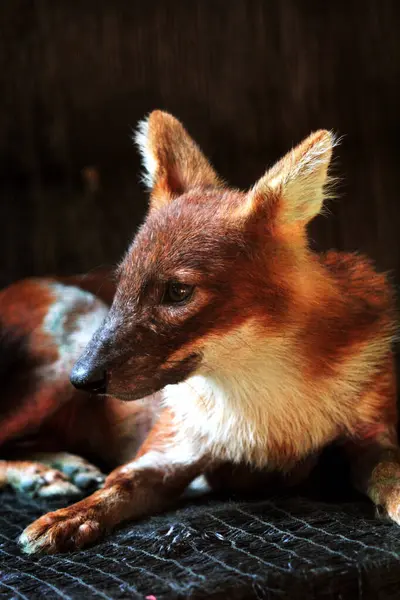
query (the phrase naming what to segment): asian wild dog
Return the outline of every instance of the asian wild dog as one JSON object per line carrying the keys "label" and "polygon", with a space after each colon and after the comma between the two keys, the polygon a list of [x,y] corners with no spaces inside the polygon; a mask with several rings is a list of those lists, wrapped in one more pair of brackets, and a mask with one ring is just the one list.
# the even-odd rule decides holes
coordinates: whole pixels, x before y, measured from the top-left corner
{"label": "asian wild dog", "polygon": [[[320,212],[329,187],[328,169],[335,140],[329,131],[316,131],[276,164],[247,193],[226,187],[177,119],[156,110],[140,125],[137,140],[143,158],[150,195],[149,213],[118,269],[115,295],[110,310],[71,371],[71,381],[77,389],[99,394],[99,416],[94,399],[83,401],[83,417],[105,455],[119,442],[131,448],[115,459],[129,461],[109,474],[102,489],[74,505],[43,516],[28,527],[19,540],[25,552],[55,552],[81,548],[124,521],[137,519],[167,507],[201,473],[213,485],[235,464],[270,472],[305,475],[321,449],[334,440],[343,445],[352,467],[354,484],[393,520],[400,523],[400,457],[397,439],[396,387],[392,346],[397,329],[393,293],[384,275],[378,274],[368,260],[358,255],[331,252],[322,256],[309,251],[305,226]],[[125,408],[126,422],[119,421],[123,434],[107,438],[111,426],[104,417],[107,404]],[[127,456],[139,441],[135,426],[143,413],[148,427],[136,456]],[[128,402],[121,406],[115,398]]]}

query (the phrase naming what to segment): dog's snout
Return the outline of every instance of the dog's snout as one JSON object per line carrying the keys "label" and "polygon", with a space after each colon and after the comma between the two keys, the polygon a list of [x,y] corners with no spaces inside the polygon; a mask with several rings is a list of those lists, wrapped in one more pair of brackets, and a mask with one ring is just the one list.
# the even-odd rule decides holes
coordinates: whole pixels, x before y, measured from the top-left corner
{"label": "dog's snout", "polygon": [[74,367],[70,375],[71,384],[78,389],[97,394],[102,394],[106,393],[107,387],[107,373],[104,369],[100,368],[89,369],[83,364],[78,361]]}

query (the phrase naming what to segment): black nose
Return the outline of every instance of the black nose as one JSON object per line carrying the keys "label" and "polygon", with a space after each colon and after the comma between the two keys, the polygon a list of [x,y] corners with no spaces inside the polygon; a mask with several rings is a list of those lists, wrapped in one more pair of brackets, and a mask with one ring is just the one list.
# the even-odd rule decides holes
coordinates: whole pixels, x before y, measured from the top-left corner
{"label": "black nose", "polygon": [[102,394],[106,393],[107,387],[107,373],[102,369],[87,370],[85,367],[78,362],[74,367],[70,375],[70,380],[74,387],[91,393]]}

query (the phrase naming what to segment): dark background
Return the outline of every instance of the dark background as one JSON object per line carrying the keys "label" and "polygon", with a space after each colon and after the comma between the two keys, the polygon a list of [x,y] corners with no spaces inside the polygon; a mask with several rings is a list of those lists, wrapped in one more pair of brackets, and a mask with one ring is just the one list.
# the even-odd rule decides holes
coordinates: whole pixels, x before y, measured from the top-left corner
{"label": "dark background", "polygon": [[[392,270],[398,283],[400,276],[399,210],[398,203],[400,80],[400,2],[390,1],[225,0],[141,1],[105,0],[3,0],[0,10],[0,163],[1,222],[0,249],[2,278],[9,279],[32,274],[81,272],[119,259],[142,217],[147,201],[139,180],[139,159],[131,141],[131,128],[154,107],[168,110],[182,120],[224,177],[237,186],[249,187],[267,166],[315,128],[330,128],[345,137],[336,152],[336,173],[342,177],[338,200],[329,204],[330,218],[319,217],[310,229],[316,248],[356,249],[369,253],[383,269]],[[91,189],[83,174],[87,168],[95,168],[99,178],[98,191]]]}

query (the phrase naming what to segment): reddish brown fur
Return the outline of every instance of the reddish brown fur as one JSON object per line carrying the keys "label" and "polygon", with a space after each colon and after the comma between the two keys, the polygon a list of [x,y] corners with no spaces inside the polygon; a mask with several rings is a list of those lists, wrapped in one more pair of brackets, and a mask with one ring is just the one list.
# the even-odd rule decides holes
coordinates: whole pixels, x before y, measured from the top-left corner
{"label": "reddish brown fur", "polygon": [[[50,288],[45,282],[40,284],[32,279],[15,284],[0,292],[0,307],[1,321],[19,336],[24,336],[30,353],[33,358],[36,367],[52,364],[58,357],[58,348],[53,340],[42,328],[42,323],[54,298]],[[25,374],[21,372],[20,376],[24,383],[26,389],[22,389],[18,382],[14,383],[15,389],[7,398],[3,396],[2,403],[2,426],[0,434],[0,443],[4,443],[16,435],[26,434],[33,430],[61,404],[70,397],[72,391],[65,381],[60,381],[57,387],[53,385],[49,388],[45,381],[39,388],[37,384],[35,370],[31,375],[31,381],[25,381]]]}
{"label": "reddish brown fur", "polygon": [[327,269],[327,277],[331,276],[336,284],[338,293],[336,298],[328,297],[329,301],[319,306],[312,314],[304,334],[307,339],[310,358],[308,365],[312,370],[309,375],[324,377],[338,369],[346,353],[352,353],[354,347],[368,340],[369,336],[379,334],[382,330],[392,334],[395,317],[393,293],[384,275],[376,272],[371,262],[364,257],[346,253],[331,252],[321,257],[321,262]]}
{"label": "reddish brown fur", "polygon": [[[26,280],[11,285],[0,293],[0,307],[2,320],[19,333],[29,336],[36,353],[39,352],[39,358],[45,361],[52,361],[58,354],[58,348],[52,344],[52,340],[42,331],[41,326],[44,319],[47,313],[49,305],[53,302],[54,298],[50,288],[44,285],[39,285],[33,280]],[[27,311],[27,305],[29,305],[29,311]]]}

